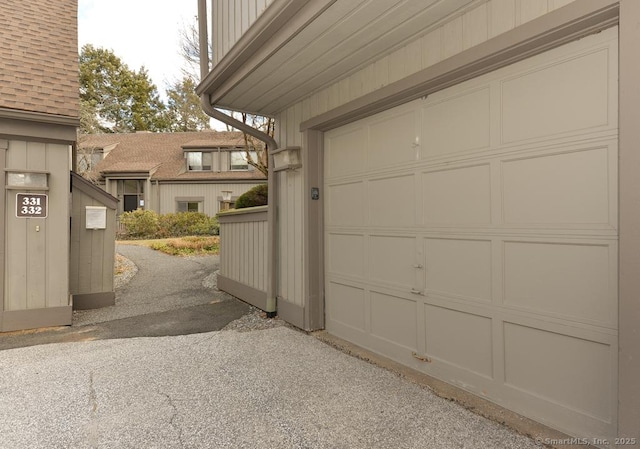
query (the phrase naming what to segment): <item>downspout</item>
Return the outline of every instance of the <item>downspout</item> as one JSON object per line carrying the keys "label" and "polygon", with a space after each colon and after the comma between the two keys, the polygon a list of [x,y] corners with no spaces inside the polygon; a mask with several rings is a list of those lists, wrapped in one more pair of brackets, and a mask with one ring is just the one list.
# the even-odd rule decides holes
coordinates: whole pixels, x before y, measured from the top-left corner
{"label": "downspout", "polygon": [[[218,110],[211,103],[209,94],[202,94],[201,99],[201,106],[204,112],[211,117],[248,134],[265,143],[269,150],[268,163],[268,231],[269,239],[267,248],[269,256],[267,270],[267,293],[266,310],[267,316],[272,317],[276,316],[276,293],[275,288],[277,280],[277,271],[276,267],[277,261],[276,251],[277,245],[277,194],[277,187],[273,170],[274,164],[271,150],[278,149],[278,144],[271,136],[236,119]],[[207,12],[206,0],[198,0],[199,47],[200,51],[200,69],[201,79],[205,78],[209,71]]]}

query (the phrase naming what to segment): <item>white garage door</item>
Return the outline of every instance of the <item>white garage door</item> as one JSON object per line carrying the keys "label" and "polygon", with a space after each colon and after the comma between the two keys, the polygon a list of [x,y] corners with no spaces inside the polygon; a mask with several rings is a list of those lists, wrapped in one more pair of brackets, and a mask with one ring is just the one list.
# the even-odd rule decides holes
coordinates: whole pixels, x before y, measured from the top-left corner
{"label": "white garage door", "polygon": [[326,248],[326,329],[334,334],[571,434],[586,436],[611,436],[616,422],[617,345],[617,27],[421,99],[334,130],[325,134]]}

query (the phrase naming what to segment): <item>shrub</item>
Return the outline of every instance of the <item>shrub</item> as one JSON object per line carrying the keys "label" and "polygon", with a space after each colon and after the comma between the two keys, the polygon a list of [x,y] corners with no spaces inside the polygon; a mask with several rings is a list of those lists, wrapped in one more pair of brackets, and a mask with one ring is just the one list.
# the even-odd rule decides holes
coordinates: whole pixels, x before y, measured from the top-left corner
{"label": "shrub", "polygon": [[250,207],[268,205],[268,184],[261,184],[252,188],[237,198],[235,204],[235,208],[238,209]]}
{"label": "shrub", "polygon": [[120,217],[120,220],[126,229],[128,238],[153,238],[158,233],[159,227],[159,218],[157,213],[151,210],[147,210],[137,209],[138,210],[123,213]]}
{"label": "shrub", "polygon": [[148,239],[189,236],[207,236],[219,234],[219,225],[215,217],[210,217],[202,213],[196,212],[188,212],[172,213],[160,215],[153,211],[140,209],[135,211],[122,214],[120,218],[121,222],[125,227],[128,238],[137,239]]}
{"label": "shrub", "polygon": [[219,235],[219,226],[216,217],[210,217],[205,214],[197,212],[182,212],[178,213],[170,213],[159,216],[159,229],[158,238],[187,236],[196,235]]}

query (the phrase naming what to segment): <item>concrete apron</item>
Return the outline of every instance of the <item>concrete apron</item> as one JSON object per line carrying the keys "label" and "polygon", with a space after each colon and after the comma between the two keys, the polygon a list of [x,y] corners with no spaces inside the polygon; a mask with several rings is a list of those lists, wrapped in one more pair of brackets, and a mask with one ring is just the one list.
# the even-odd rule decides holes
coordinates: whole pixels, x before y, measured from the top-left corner
{"label": "concrete apron", "polygon": [[[541,446],[562,449],[582,449],[586,445],[564,444],[575,439],[566,434],[507,409],[469,392],[370,351],[333,335],[323,330],[310,333],[317,339],[345,353],[390,371],[402,378],[428,389],[438,396],[457,403],[467,409],[486,418],[509,427],[533,439]],[[554,441],[562,442],[559,444],[546,444]]]}

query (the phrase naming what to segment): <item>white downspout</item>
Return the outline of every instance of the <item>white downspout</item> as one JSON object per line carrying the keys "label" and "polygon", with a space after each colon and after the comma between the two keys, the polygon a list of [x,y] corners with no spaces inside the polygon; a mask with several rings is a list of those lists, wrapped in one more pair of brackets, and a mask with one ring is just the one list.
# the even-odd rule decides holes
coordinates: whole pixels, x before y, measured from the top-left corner
{"label": "white downspout", "polygon": [[[269,150],[268,163],[268,231],[269,238],[268,245],[269,262],[267,267],[267,299],[266,308],[267,316],[272,317],[276,315],[276,295],[275,288],[277,280],[277,257],[276,253],[277,245],[277,187],[273,170],[274,162],[270,151],[278,148],[278,144],[271,136],[236,119],[216,109],[211,103],[209,94],[202,94],[201,99],[201,106],[205,113],[211,117],[248,134],[265,143]],[[207,12],[206,0],[198,0],[199,45],[200,53],[200,71],[201,79],[205,78],[209,71]]]}

